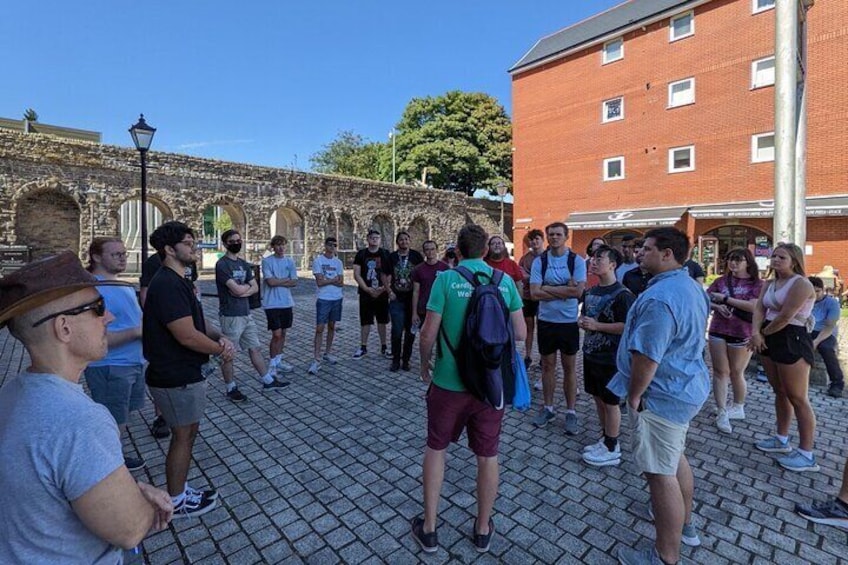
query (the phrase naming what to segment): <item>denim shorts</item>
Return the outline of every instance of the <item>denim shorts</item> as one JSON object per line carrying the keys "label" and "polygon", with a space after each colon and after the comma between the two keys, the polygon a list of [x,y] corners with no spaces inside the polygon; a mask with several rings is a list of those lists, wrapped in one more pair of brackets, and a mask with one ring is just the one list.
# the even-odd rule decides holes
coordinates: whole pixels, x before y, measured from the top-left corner
{"label": "denim shorts", "polygon": [[129,412],[139,410],[144,406],[145,396],[145,382],[143,374],[143,365],[120,366],[115,365],[89,367],[84,370],[85,377],[92,399],[96,402],[105,406],[110,412],[118,425],[126,424],[129,418]]}
{"label": "denim shorts", "polygon": [[342,315],[342,299],[334,300],[330,300],[318,299],[316,303],[316,325],[324,325],[330,322],[337,322],[341,321]]}

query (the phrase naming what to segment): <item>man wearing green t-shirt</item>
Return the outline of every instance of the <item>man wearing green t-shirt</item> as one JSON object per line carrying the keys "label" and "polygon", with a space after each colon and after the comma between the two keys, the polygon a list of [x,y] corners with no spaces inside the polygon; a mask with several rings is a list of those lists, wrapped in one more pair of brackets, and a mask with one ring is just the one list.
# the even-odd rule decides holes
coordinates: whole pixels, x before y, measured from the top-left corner
{"label": "man wearing green t-shirt", "polygon": [[[463,429],[467,430],[469,448],[475,453],[477,460],[477,514],[472,533],[474,544],[479,552],[487,552],[495,531],[491,515],[498,488],[498,446],[504,409],[497,410],[473,396],[463,386],[456,362],[445,343],[440,343],[431,383],[430,358],[437,339],[444,340],[440,333],[441,326],[451,344],[458,344],[462,335],[468,306],[473,289],[470,283],[460,274],[452,270],[441,273],[434,282],[428,303],[425,323],[420,333],[421,380],[430,384],[427,394],[428,430],[423,467],[424,517],[412,520],[412,537],[424,551],[430,553],[437,551],[436,515],[443,481],[446,450],[451,441],[458,441]],[[493,270],[482,259],[487,251],[488,234],[479,225],[467,225],[459,231],[457,243],[462,259],[459,265],[474,273],[481,272],[491,277]],[[507,276],[502,278],[499,287],[509,311],[515,340],[525,341],[526,328],[522,312],[522,300],[513,280]]]}

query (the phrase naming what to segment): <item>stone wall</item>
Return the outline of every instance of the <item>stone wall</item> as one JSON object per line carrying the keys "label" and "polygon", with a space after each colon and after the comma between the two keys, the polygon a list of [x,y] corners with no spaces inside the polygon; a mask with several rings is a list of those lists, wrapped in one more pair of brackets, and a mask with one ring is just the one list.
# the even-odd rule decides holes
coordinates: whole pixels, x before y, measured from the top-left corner
{"label": "stone wall", "polygon": [[[499,202],[488,202],[445,191],[410,187],[359,179],[257,166],[151,151],[148,156],[148,200],[160,210],[164,219],[179,219],[194,227],[201,226],[203,211],[211,206],[224,206],[246,241],[263,246],[272,237],[270,219],[276,211],[279,225],[293,225],[303,237],[303,265],[308,264],[309,257],[321,250],[324,236],[335,234],[351,248],[362,245],[368,227],[380,224],[386,236],[386,247],[398,230],[411,227],[417,241],[427,236],[442,243],[454,240],[456,231],[468,221],[479,223],[492,233],[499,233]],[[119,211],[123,202],[140,199],[139,155],[135,149],[0,130],[0,244],[31,245],[34,258],[67,247],[83,255],[92,236],[120,234]],[[505,216],[511,220],[511,205],[505,205]]]}

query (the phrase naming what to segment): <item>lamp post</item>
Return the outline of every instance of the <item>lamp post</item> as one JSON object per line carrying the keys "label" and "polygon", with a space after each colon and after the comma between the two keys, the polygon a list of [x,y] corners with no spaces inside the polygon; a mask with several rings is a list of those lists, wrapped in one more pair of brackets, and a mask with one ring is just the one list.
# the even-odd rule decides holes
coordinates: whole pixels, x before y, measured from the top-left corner
{"label": "lamp post", "polygon": [[500,197],[500,227],[503,235],[506,235],[505,231],[504,220],[504,202],[505,196],[507,193],[508,185],[505,181],[501,181],[497,183],[496,188],[497,192]]}
{"label": "lamp post", "polygon": [[136,148],[140,152],[141,168],[141,209],[140,213],[141,233],[141,265],[147,259],[148,253],[147,212],[147,166],[146,155],[151,145],[156,129],[148,125],[145,121],[143,114],[141,114],[138,122],[129,129],[131,135]]}
{"label": "lamp post", "polygon": [[389,132],[389,138],[392,142],[392,183],[396,185],[396,135],[394,130]]}

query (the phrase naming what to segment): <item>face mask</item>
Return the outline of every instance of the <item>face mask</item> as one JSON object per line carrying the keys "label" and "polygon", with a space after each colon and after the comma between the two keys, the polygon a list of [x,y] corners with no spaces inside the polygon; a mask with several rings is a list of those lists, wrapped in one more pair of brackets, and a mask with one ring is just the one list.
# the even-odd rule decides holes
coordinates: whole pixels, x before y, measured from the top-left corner
{"label": "face mask", "polygon": [[237,254],[241,251],[242,247],[242,243],[232,243],[234,244],[229,244],[225,247],[230,253]]}

